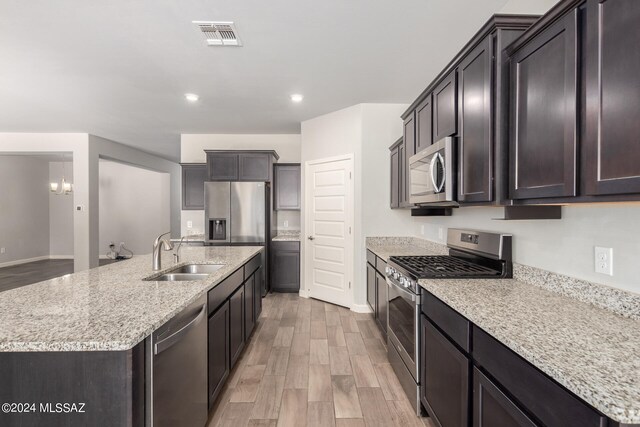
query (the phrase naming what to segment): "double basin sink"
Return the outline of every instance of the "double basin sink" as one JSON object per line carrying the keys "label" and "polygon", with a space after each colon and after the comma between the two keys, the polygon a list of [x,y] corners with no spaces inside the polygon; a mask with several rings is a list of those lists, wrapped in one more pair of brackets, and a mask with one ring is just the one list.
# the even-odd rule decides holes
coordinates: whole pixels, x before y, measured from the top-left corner
{"label": "double basin sink", "polygon": [[187,264],[168,271],[160,276],[149,278],[144,280],[151,281],[193,281],[206,279],[211,274],[215,272],[224,266],[219,264]]}

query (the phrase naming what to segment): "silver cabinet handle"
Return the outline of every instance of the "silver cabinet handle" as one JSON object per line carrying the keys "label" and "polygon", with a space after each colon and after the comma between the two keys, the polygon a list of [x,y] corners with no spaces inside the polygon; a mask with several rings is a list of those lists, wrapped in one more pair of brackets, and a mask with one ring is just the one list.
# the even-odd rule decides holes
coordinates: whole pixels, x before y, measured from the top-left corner
{"label": "silver cabinet handle", "polygon": [[311,241],[315,239],[313,236],[308,236],[308,240],[312,240]]}
{"label": "silver cabinet handle", "polygon": [[202,319],[206,314],[206,304],[204,304],[201,309],[195,317],[188,323],[180,329],[171,335],[164,339],[156,343],[154,347],[154,354],[157,355],[169,348],[181,340],[183,336],[189,332],[192,328],[199,324]]}

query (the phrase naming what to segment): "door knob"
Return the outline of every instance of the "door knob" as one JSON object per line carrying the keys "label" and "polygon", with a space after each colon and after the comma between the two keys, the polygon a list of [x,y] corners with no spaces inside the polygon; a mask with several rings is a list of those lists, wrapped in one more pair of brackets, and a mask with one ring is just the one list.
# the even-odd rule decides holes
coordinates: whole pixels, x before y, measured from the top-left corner
{"label": "door knob", "polygon": [[308,236],[308,240],[313,240],[316,239],[312,236]]}

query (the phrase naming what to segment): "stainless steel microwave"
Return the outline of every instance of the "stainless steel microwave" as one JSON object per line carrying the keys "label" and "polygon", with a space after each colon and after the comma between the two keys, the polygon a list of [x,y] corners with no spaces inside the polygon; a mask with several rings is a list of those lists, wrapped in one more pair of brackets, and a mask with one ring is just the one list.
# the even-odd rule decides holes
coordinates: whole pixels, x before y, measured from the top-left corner
{"label": "stainless steel microwave", "polygon": [[424,150],[409,158],[409,200],[411,204],[422,205],[453,206],[457,206],[455,190],[455,146],[453,137],[446,137],[428,147]]}

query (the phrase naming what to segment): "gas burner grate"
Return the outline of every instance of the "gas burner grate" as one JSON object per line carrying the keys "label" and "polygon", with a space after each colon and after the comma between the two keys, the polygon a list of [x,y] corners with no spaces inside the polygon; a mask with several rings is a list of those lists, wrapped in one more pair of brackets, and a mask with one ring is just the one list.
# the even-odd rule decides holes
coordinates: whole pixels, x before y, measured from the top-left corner
{"label": "gas burner grate", "polygon": [[418,278],[458,278],[471,277],[475,278],[482,277],[500,277],[502,272],[485,266],[470,262],[451,256],[394,256],[389,259]]}

